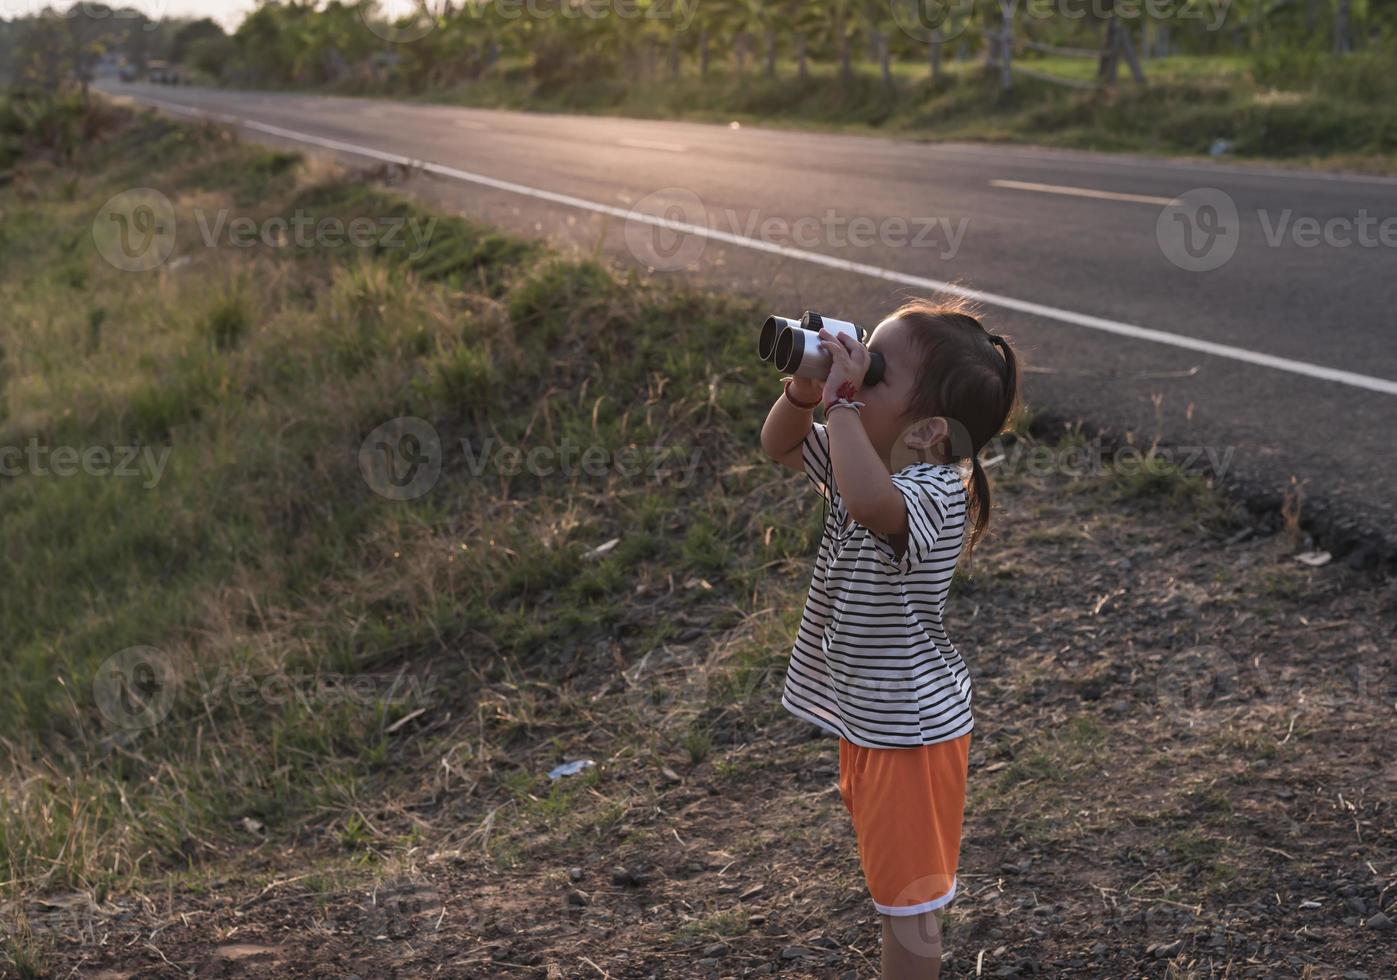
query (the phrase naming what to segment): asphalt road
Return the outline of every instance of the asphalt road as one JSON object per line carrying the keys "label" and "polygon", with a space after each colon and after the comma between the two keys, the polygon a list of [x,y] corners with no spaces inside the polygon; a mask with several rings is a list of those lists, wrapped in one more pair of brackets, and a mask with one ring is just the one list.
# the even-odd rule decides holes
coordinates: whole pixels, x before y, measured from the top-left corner
{"label": "asphalt road", "polygon": [[1338,553],[1368,544],[1390,556],[1397,533],[1397,458],[1391,438],[1397,405],[1397,181],[1039,149],[925,142],[643,120],[488,111],[379,100],[106,84],[105,91],[175,111],[237,117],[253,138],[326,151],[357,163],[406,158],[429,166],[411,187],[440,205],[581,251],[596,251],[695,283],[755,295],[786,316],[811,308],[872,326],[906,295],[927,295],[938,283],[978,291],[990,328],[1011,337],[1027,360],[1026,398],[1051,416],[1106,429],[1105,453],[1128,432],[1138,446],[1160,439],[1182,461],[1191,456],[1252,499],[1276,501],[1294,478],[1303,484],[1304,510]]}

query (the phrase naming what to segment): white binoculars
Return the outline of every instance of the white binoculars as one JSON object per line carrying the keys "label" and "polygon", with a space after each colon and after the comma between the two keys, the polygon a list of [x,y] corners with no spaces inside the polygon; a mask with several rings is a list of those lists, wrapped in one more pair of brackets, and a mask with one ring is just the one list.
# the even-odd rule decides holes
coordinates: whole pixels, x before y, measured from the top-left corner
{"label": "white binoculars", "polygon": [[[783,373],[819,380],[827,378],[832,365],[832,356],[821,347],[820,329],[837,334],[845,334],[862,343],[865,339],[864,331],[851,322],[826,317],[809,310],[798,320],[771,315],[764,322],[759,338],[759,358],[771,362]],[[882,380],[885,364],[882,354],[870,351],[870,364],[860,387],[872,386]]]}

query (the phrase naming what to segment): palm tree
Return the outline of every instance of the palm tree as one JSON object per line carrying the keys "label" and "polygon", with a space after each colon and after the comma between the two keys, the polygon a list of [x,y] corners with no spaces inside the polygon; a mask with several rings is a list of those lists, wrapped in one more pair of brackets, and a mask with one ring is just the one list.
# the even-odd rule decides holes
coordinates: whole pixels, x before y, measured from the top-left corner
{"label": "palm tree", "polygon": [[768,38],[768,57],[770,68],[775,69],[772,61],[774,46],[770,43],[769,20],[769,12],[763,0],[732,0],[731,4],[725,4],[725,20],[729,29],[736,36],[734,45],[738,74],[744,74],[752,37],[759,34],[764,35]]}
{"label": "palm tree", "polygon": [[852,81],[851,47],[855,13],[855,0],[826,0],[824,5],[823,34],[834,43],[839,55],[841,79],[847,87]]}
{"label": "palm tree", "polygon": [[1333,31],[1334,39],[1334,54],[1342,54],[1352,53],[1353,47],[1349,32],[1349,22],[1351,6],[1351,0],[1336,0],[1334,27]]}
{"label": "palm tree", "polygon": [[871,40],[871,49],[878,60],[882,79],[886,88],[891,89],[895,88],[890,66],[890,33],[897,28],[892,20],[890,6],[882,0],[864,0],[859,9],[860,17],[864,24]]}
{"label": "palm tree", "polygon": [[783,23],[787,24],[792,32],[794,49],[797,62],[797,75],[802,82],[809,78],[808,62],[808,38],[819,36],[825,23],[825,19],[819,5],[811,3],[806,0],[784,0],[779,7]]}
{"label": "palm tree", "polygon": [[713,35],[722,32],[728,13],[726,7],[713,3],[699,3],[693,18],[698,27],[698,46],[700,76],[707,78],[710,62],[710,42]]}

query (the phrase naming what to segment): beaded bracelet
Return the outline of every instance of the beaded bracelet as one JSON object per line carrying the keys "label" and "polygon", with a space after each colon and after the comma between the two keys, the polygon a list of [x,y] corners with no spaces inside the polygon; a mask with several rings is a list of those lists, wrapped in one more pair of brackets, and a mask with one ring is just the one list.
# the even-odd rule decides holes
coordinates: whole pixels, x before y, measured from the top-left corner
{"label": "beaded bracelet", "polygon": [[865,406],[865,403],[850,400],[847,398],[842,398],[825,406],[825,414],[827,419],[831,411],[838,408],[852,408],[856,413],[861,415],[860,409]]}

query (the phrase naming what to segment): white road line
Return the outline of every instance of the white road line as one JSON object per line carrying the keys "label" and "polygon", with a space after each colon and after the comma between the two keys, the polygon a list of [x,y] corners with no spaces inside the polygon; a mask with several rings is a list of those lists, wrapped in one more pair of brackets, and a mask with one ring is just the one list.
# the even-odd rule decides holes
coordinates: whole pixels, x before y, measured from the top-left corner
{"label": "white road line", "polygon": [[[1041,318],[1189,350],[1390,395],[1397,395],[1397,381],[1366,375],[1072,311],[888,269],[642,213],[395,154],[223,114],[199,113],[273,136],[423,170],[441,176],[661,228],[694,235],[736,246],[778,255],[852,273],[947,294]],[[159,100],[147,99],[151,104],[170,105]]]}
{"label": "white road line", "polygon": [[1034,149],[1024,146],[997,145],[989,152],[966,144],[940,143],[934,145],[942,154],[957,154],[1001,161],[1007,156],[1036,160],[1063,165],[1098,164],[1114,167],[1176,171],[1203,179],[1218,174],[1252,178],[1269,178],[1391,185],[1397,184],[1397,177],[1312,170],[1297,168],[1288,170],[1258,165],[1229,165],[1212,161],[1196,161],[1114,155],[1108,158],[1092,151]]}
{"label": "white road line", "polygon": [[618,141],[622,145],[635,148],[661,150],[672,152],[684,152],[688,147],[682,144],[640,139],[623,138]]}
{"label": "white road line", "polygon": [[180,114],[198,118],[211,115],[204,111],[172,103],[165,103],[155,100],[147,99],[152,104],[156,104],[170,111]]}
{"label": "white road line", "polygon": [[988,182],[994,187],[1097,199],[1121,201],[1166,206],[1172,204],[1174,199],[1154,196],[1112,192],[1080,187],[1046,184],[1013,180],[993,179]]}

